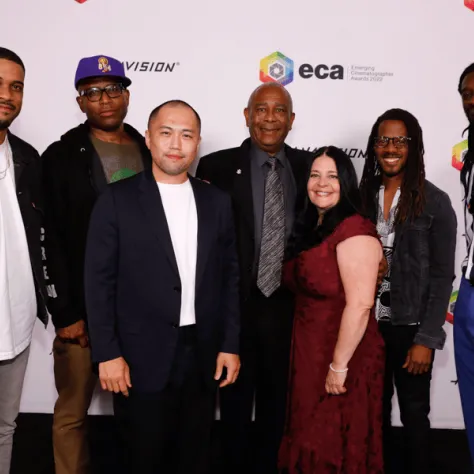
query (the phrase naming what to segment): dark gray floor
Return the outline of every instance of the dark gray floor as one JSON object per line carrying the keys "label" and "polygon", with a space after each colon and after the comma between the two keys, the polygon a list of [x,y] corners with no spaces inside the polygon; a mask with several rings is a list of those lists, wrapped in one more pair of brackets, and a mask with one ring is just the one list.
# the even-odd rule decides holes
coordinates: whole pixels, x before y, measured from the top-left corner
{"label": "dark gray floor", "polygon": [[[51,415],[35,414],[20,414],[18,421],[18,428],[15,436],[13,458],[11,474],[54,474],[51,438]],[[472,474],[470,467],[470,460],[465,432],[460,430],[432,430],[433,474]],[[117,474],[121,472],[118,459],[117,441],[112,418],[104,416],[92,416],[90,420],[90,434],[94,474],[112,473]],[[220,427],[217,421],[214,428],[213,445],[213,474],[220,474],[225,473],[225,468],[221,467],[221,458],[223,454],[220,449]],[[395,444],[401,447],[401,429],[394,429],[395,439]],[[398,472],[403,473],[403,469],[399,468]]]}

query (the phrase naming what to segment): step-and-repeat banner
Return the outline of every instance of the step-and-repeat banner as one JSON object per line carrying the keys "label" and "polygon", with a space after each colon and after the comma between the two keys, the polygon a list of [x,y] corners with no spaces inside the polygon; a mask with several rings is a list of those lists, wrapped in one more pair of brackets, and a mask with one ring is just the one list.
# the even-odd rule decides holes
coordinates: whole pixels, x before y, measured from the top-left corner
{"label": "step-and-repeat banner", "polygon": [[[395,107],[406,108],[420,120],[425,138],[427,177],[450,194],[459,222],[457,273],[452,300],[454,305],[459,281],[461,262],[465,254],[458,165],[466,146],[462,132],[467,125],[457,90],[458,79],[463,69],[474,60],[471,50],[474,21],[474,0],[406,0],[389,1],[371,0],[315,0],[271,1],[241,0],[234,2],[215,0],[168,2],[153,0],[3,0],[1,5],[3,18],[0,44],[18,53],[26,64],[26,82],[23,111],[12,127],[14,132],[31,143],[41,152],[52,142],[85,119],[75,102],[74,75],[79,58],[105,53],[120,59],[133,82],[128,122],[144,133],[149,112],[161,102],[176,98],[188,101],[200,112],[203,121],[201,155],[220,149],[239,145],[247,136],[243,112],[251,91],[263,81],[278,81],[285,85],[293,97],[296,119],[287,141],[292,146],[311,150],[322,145],[334,144],[347,150],[360,174],[364,161],[367,138],[373,123],[385,110]],[[24,412],[52,412],[56,396],[53,378],[52,343],[54,331],[51,325],[46,330],[38,323],[35,330],[21,408]],[[440,428],[463,428],[456,376],[449,309],[445,328],[448,334],[447,347],[436,355],[432,387],[432,424]],[[90,413],[111,413],[110,396],[97,391]]]}

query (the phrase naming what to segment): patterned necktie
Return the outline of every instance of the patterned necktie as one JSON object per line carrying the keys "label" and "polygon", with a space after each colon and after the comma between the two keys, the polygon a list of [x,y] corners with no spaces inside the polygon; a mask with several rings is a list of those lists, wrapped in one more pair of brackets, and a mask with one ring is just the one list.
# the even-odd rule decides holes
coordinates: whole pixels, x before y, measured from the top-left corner
{"label": "patterned necktie", "polygon": [[265,194],[261,246],[258,266],[257,285],[261,292],[268,298],[280,286],[281,280],[282,261],[284,256],[285,236],[285,225],[284,196],[282,183],[276,169],[276,158],[271,156],[266,163],[271,167],[265,180]]}

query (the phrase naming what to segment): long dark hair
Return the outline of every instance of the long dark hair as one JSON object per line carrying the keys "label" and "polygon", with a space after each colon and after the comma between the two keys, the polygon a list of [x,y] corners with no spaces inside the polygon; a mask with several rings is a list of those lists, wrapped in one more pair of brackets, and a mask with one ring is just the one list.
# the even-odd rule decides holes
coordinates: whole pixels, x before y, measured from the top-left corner
{"label": "long dark hair", "polygon": [[[468,131],[468,150],[463,159],[463,166],[461,170],[460,177],[464,190],[464,199],[466,199],[469,193],[469,188],[468,177],[472,170],[474,163],[474,122],[470,121],[470,125],[463,131],[463,136],[466,131]],[[472,63],[464,70],[460,77],[458,85],[458,91],[461,95],[462,89],[462,84],[466,76],[474,72],[474,63]],[[471,212],[474,212],[472,209],[471,202],[470,205]],[[472,202],[472,196],[471,199]]]}
{"label": "long dark hair", "polygon": [[296,220],[293,233],[289,242],[286,254],[287,259],[293,258],[301,252],[317,245],[330,235],[342,220],[357,213],[361,214],[361,204],[357,176],[352,161],[344,151],[334,146],[327,146],[319,148],[308,164],[307,178],[306,183],[309,180],[313,163],[318,158],[325,155],[333,159],[336,165],[340,187],[340,200],[334,207],[326,211],[322,223],[318,227],[319,212],[307,195],[302,210]]}
{"label": "long dark hair", "polygon": [[424,148],[422,130],[418,121],[410,112],[400,109],[391,109],[379,117],[372,128],[367,146],[367,156],[360,185],[363,208],[370,216],[372,220],[376,220],[375,199],[382,181],[382,171],[377,160],[374,149],[374,140],[378,135],[378,129],[382,122],[389,120],[404,122],[407,129],[408,135],[411,139],[408,145],[408,156],[401,188],[400,198],[397,207],[395,219],[396,224],[404,223],[407,219],[411,219],[420,216],[423,211],[425,200],[425,185]]}

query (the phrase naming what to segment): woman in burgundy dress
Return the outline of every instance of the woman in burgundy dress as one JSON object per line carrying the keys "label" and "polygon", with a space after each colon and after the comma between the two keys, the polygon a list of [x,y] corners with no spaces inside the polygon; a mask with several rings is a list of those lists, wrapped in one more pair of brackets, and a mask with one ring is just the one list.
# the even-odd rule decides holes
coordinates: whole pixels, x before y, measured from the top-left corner
{"label": "woman in burgundy dress", "polygon": [[284,281],[296,295],[296,303],[292,351],[292,358],[286,431],[280,449],[280,467],[290,474],[383,474],[382,437],[382,409],[384,354],[383,342],[379,334],[373,311],[378,269],[383,252],[374,225],[359,213],[360,203],[356,173],[349,157],[339,148],[327,147],[319,150],[311,166],[307,185],[308,195],[306,206],[296,225],[287,261],[284,267]]}

